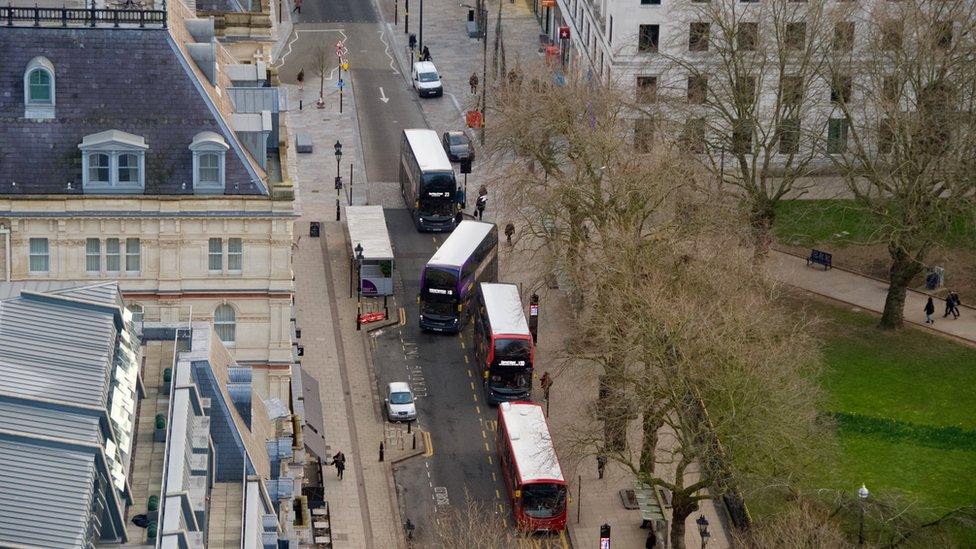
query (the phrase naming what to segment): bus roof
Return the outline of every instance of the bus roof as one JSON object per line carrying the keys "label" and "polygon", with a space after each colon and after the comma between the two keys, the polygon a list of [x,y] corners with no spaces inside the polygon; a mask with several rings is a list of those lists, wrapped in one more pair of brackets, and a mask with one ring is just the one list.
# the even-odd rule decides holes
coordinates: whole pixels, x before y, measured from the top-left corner
{"label": "bus roof", "polygon": [[347,206],[346,211],[346,222],[354,258],[356,245],[361,244],[363,248],[363,259],[368,260],[393,260],[394,256],[382,206],[375,205],[367,206]]}
{"label": "bus roof", "polygon": [[453,173],[453,167],[436,132],[428,129],[405,129],[404,133],[422,172],[435,171],[449,171]]}
{"label": "bus roof", "polygon": [[531,336],[526,320],[517,285],[508,283],[481,283],[480,287],[493,334],[513,334]]}
{"label": "bus roof", "polygon": [[522,483],[526,483],[544,480],[564,481],[552,441],[548,426],[541,405],[528,402],[506,402],[499,405],[499,413],[507,431],[517,470]]}
{"label": "bus roof", "polygon": [[429,260],[428,264],[456,267],[460,267],[471,255],[484,238],[489,234],[495,224],[486,222],[463,220],[454,230]]}

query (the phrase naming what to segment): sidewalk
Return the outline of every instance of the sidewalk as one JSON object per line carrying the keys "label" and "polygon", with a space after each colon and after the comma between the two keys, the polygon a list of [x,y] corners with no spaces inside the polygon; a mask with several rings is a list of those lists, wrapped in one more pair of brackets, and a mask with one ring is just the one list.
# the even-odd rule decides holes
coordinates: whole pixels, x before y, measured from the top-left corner
{"label": "sidewalk", "polygon": [[[888,286],[886,282],[835,267],[825,272],[821,266],[808,267],[804,258],[773,249],[770,254],[767,263],[770,275],[779,282],[793,286],[867,310],[879,313],[883,311]],[[924,323],[925,317],[923,309],[929,295],[909,289],[906,297],[904,313],[906,323],[958,338],[971,345],[976,345],[976,309],[962,305],[960,319],[943,319],[944,301],[936,298],[936,323],[930,326]]]}
{"label": "sidewalk", "polygon": [[[343,222],[335,222],[336,206],[334,141],[339,140],[343,145],[341,171],[346,187],[340,195],[343,221],[349,182],[349,164],[353,163],[354,201],[363,203],[366,189],[364,167],[356,115],[356,102],[352,93],[347,94],[343,114],[337,113],[337,101],[327,100],[325,110],[314,107],[315,90],[306,89],[303,95],[296,86],[284,85],[292,108],[286,115],[292,141],[298,133],[310,135],[315,152],[297,155],[294,147],[289,148],[288,167],[295,183],[296,202],[300,217],[295,223],[295,240],[293,257],[298,325],[304,329],[300,343],[306,348],[301,366],[319,382],[326,440],[331,453],[342,449],[348,461],[344,480],[337,479],[331,467],[325,473],[325,496],[332,514],[332,540],[336,548],[392,548],[404,546],[389,462],[378,463],[378,445],[387,435],[384,422],[378,415],[376,398],[362,333],[355,330],[355,299],[348,299],[348,246]],[[322,222],[321,238],[310,238],[309,221]],[[298,111],[299,97],[304,98],[305,108]]]}
{"label": "sidewalk", "polygon": [[[544,311],[541,315],[537,363],[550,371],[556,380],[551,392],[550,420],[564,475],[569,483],[570,496],[568,532],[575,548],[595,547],[599,541],[600,526],[605,523],[611,526],[613,547],[618,548],[643,548],[648,530],[641,529],[639,511],[624,509],[618,493],[622,489],[633,489],[634,475],[619,465],[609,463],[603,480],[598,479],[595,459],[591,456],[580,459],[568,446],[573,432],[583,418],[579,408],[588,402],[579,395],[597,395],[597,375],[592,368],[571,364],[555,367],[560,361],[565,339],[574,329],[563,292],[540,289]],[[467,37],[464,24],[468,10],[452,0],[426,0],[424,38],[444,83],[445,100],[421,100],[430,127],[438,131],[464,129],[463,111],[474,107],[477,96],[471,95],[467,81],[474,70],[482,82],[482,42]],[[502,1],[503,32],[508,66],[513,67],[518,59],[538,58],[539,25],[526,0]],[[482,164],[479,156],[468,179],[468,212],[472,211],[475,191],[482,183],[489,188],[489,201],[485,219],[503,226],[507,223],[505,198],[493,189],[493,167]],[[688,518],[685,541],[687,547],[697,547],[701,544],[695,519],[703,513],[710,523],[709,530],[713,535],[707,547],[714,549],[730,546],[723,508],[705,500],[701,511]],[[513,254],[503,243],[500,280],[524,284],[523,298],[527,298],[531,275],[518,271],[527,258]],[[407,65],[406,39],[401,27],[390,26],[401,68]],[[488,69],[490,74],[498,3],[489,2],[488,47]],[[392,13],[386,13],[388,23],[392,21]],[[416,32],[416,23],[412,22],[411,32]],[[560,383],[559,378],[573,381]],[[635,423],[634,436],[639,436]]]}

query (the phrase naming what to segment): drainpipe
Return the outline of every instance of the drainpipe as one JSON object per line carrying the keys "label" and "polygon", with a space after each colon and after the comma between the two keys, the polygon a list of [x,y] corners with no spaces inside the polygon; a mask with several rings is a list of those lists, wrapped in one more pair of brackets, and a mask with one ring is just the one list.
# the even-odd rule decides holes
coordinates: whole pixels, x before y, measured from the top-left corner
{"label": "drainpipe", "polygon": [[10,229],[5,226],[0,226],[0,234],[4,235],[5,264],[5,276],[6,282],[11,282],[11,268],[10,235]]}

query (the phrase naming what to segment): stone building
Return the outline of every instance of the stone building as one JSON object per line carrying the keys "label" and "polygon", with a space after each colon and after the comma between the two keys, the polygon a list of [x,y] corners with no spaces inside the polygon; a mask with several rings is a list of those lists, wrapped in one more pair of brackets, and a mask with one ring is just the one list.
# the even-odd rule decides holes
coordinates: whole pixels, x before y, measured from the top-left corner
{"label": "stone building", "polygon": [[191,9],[179,1],[169,2],[167,10],[43,10],[36,26],[32,8],[5,7],[4,19],[12,23],[0,32],[0,119],[0,281],[118,281],[126,302],[138,321],[212,320],[219,335],[241,365],[251,367],[256,391],[261,395],[287,399],[291,360],[290,311],[293,291],[291,255],[294,197],[284,163],[287,130],[278,116],[273,72],[232,81],[226,68],[237,63],[216,39],[212,20],[197,19]]}

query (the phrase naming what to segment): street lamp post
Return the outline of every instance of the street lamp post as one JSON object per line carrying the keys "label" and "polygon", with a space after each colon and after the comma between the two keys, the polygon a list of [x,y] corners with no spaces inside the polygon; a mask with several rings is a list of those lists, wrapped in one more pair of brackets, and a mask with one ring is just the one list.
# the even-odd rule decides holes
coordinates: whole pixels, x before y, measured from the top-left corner
{"label": "street lamp post", "polygon": [[423,52],[423,28],[424,6],[424,0],[420,0],[419,15],[419,34],[418,38],[419,42],[419,51]]}
{"label": "street lamp post", "polygon": [[859,499],[860,519],[858,541],[858,545],[863,545],[865,540],[864,539],[864,506],[865,502],[870,495],[869,491],[863,483],[857,493]]}
{"label": "street lamp post", "polygon": [[340,173],[340,164],[342,153],[342,146],[341,142],[337,140],[334,146],[336,160],[337,162],[337,169],[335,181],[336,197],[336,221],[340,221],[340,192],[342,188],[342,181]]}
{"label": "street lamp post", "polygon": [[357,267],[357,280],[356,284],[357,288],[357,310],[356,327],[357,331],[361,330],[362,306],[362,299],[361,272],[363,260],[363,250],[362,244],[358,242],[354,250],[356,255]]}
{"label": "street lamp post", "polygon": [[696,521],[701,538],[701,545],[702,549],[705,549],[707,543],[710,536],[708,529],[709,521],[703,516],[705,515],[701,515]]}

